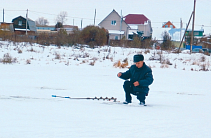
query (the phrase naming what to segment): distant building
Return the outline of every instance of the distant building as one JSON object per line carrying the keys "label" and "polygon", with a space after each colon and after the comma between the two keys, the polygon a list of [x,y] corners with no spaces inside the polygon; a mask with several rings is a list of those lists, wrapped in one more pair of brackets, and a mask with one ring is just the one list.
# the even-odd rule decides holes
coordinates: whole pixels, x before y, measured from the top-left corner
{"label": "distant building", "polygon": [[45,25],[46,26],[40,25],[36,25],[37,32],[39,30],[46,30],[55,31],[55,26],[51,26]]}
{"label": "distant building", "polygon": [[99,23],[99,26],[104,28],[108,30],[109,34],[109,39],[115,40],[119,40],[123,38],[124,37],[127,39],[133,39],[133,35],[135,34],[140,36],[144,38],[147,38],[152,36],[152,31],[151,22],[145,15],[141,14],[128,14],[127,16],[123,17],[121,17],[114,9],[108,16]]}
{"label": "distant building", "polygon": [[[194,43],[198,43],[198,42],[204,35],[204,30],[202,29],[200,30],[194,30],[193,34],[194,36]],[[192,30],[187,30],[185,33],[185,40],[187,45],[189,45],[191,42],[191,38]]]}
{"label": "distant building", "polygon": [[46,26],[41,25],[37,25],[36,27],[37,31],[37,33],[56,33],[57,32],[55,28],[55,26],[50,26],[44,25]]}
{"label": "distant building", "polygon": [[202,45],[204,47],[202,48],[207,48],[211,50],[211,35],[206,35],[208,36],[204,35],[201,39],[200,37],[200,41],[198,45]]}
{"label": "distant building", "polygon": [[99,26],[104,28],[108,30],[109,35],[109,39],[115,40],[119,40],[123,38],[124,36],[127,40],[128,33],[128,29],[129,31],[130,27],[121,17],[114,9],[109,15],[98,24]]}
{"label": "distant building", "polygon": [[[15,33],[18,34],[22,35],[26,34],[26,30],[28,34],[35,34],[37,32],[36,25],[34,21],[28,18],[28,19],[25,18],[21,16],[17,16],[19,17],[14,18],[12,21],[14,28]],[[27,27],[26,25],[27,22]]]}
{"label": "distant building", "polygon": [[0,22],[0,30],[7,31],[14,32],[13,23],[10,23]]}
{"label": "distant building", "polygon": [[125,18],[125,22],[129,25],[131,29],[130,28],[128,37],[129,39],[133,39],[133,34],[137,34],[142,36],[144,38],[148,38],[152,36],[152,31],[151,22],[145,15],[141,14],[128,14],[128,15],[123,18]]}
{"label": "distant building", "polygon": [[145,15],[141,14],[129,14],[124,17],[125,18],[125,22],[129,25],[140,25],[144,24],[149,20]]}
{"label": "distant building", "polygon": [[67,33],[68,34],[72,34],[74,30],[78,30],[78,26],[68,25],[63,25],[63,27],[61,28],[57,28],[57,31],[61,30],[59,29],[64,29]]}
{"label": "distant building", "polygon": [[[204,33],[204,30],[202,29],[200,30],[194,30],[194,37],[203,37]],[[191,36],[192,30],[187,30],[185,34],[187,36]]]}
{"label": "distant building", "polygon": [[162,25],[162,28],[177,28],[173,25],[174,24],[169,21],[165,23]]}
{"label": "distant building", "polygon": [[46,26],[37,25],[37,33],[56,33],[60,30],[62,29],[66,31],[68,35],[69,34],[72,34],[74,30],[78,30],[78,26],[68,25],[63,25],[63,27],[61,28],[54,28],[56,27],[51,25],[51,26],[44,25]]}
{"label": "distant building", "polygon": [[154,27],[153,29],[153,33],[152,37],[155,39],[159,40],[163,40],[163,33],[166,32],[170,35],[171,39],[171,40],[175,42],[175,44],[176,46],[178,42],[179,44],[185,31],[185,28],[176,28],[176,27],[172,22],[168,21],[169,22],[166,22],[161,25],[163,27]]}

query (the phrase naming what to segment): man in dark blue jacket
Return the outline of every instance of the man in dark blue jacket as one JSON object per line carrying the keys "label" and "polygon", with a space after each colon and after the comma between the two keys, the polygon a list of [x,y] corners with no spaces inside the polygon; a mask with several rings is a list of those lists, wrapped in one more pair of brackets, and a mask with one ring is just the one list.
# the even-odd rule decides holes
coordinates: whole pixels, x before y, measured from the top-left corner
{"label": "man in dark blue jacket", "polygon": [[[131,94],[136,95],[138,100],[139,100],[141,105],[145,105],[145,99],[148,94],[149,90],[149,88],[148,86],[152,84],[153,80],[152,70],[145,64],[143,55],[139,54],[140,55],[134,55],[133,60],[135,64],[136,65],[132,65],[129,70],[123,73],[119,72],[117,76],[122,79],[126,80],[124,83],[123,87],[125,92],[126,97],[126,101],[122,103],[126,104],[131,103],[132,98],[131,95]],[[130,81],[129,81],[126,79],[130,79]]]}

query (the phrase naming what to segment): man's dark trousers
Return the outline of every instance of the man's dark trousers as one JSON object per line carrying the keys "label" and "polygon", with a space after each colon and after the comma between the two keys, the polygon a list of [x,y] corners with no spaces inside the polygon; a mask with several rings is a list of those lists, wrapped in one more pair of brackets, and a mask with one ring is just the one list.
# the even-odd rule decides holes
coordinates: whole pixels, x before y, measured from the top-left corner
{"label": "man's dark trousers", "polygon": [[145,98],[146,94],[142,92],[133,92],[133,83],[129,81],[125,81],[123,87],[125,92],[126,100],[128,103],[131,103],[132,98],[131,95],[132,94],[137,96],[137,98],[139,101],[144,103],[145,105]]}

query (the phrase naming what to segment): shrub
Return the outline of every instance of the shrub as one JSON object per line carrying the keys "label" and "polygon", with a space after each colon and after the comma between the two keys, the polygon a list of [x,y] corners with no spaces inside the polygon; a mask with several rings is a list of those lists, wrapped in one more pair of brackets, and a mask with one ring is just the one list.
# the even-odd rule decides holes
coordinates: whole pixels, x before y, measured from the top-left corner
{"label": "shrub", "polygon": [[128,65],[128,59],[127,58],[123,60],[123,63],[120,62],[120,60],[114,63],[113,66],[117,68],[117,67],[122,68],[126,68]]}
{"label": "shrub", "polygon": [[132,42],[132,46],[136,48],[140,48],[141,46],[141,41],[139,37],[137,36],[135,36]]}
{"label": "shrub", "polygon": [[204,56],[202,56],[200,60],[201,60],[202,64],[199,66],[201,67],[200,71],[208,71],[210,69],[207,69],[211,66],[210,65],[209,61],[206,62],[206,57]]}
{"label": "shrub", "polygon": [[145,50],[144,54],[145,52],[145,54],[150,53],[150,50],[148,49],[146,50]]}
{"label": "shrub", "polygon": [[36,52],[31,46],[31,49],[30,49],[26,51],[32,52]]}
{"label": "shrub", "polygon": [[55,59],[61,59],[61,58],[60,54],[56,52],[55,55]]}
{"label": "shrub", "polygon": [[201,65],[201,67],[200,71],[208,71],[208,67],[205,63]]}
{"label": "shrub", "polygon": [[162,42],[161,46],[163,50],[167,50],[172,49],[172,46],[171,37],[167,31],[164,31],[162,34],[163,40],[163,44]]}
{"label": "shrub", "polygon": [[56,35],[55,38],[55,44],[60,47],[61,46],[63,46],[67,44],[68,42],[68,37],[67,39],[68,34],[67,34],[66,30],[62,29],[60,29]]}
{"label": "shrub", "polygon": [[123,63],[121,64],[121,68],[126,68],[128,66],[128,62]]}
{"label": "shrub", "polygon": [[159,67],[162,68],[169,68],[169,66],[167,64],[163,64]]}
{"label": "shrub", "polygon": [[5,53],[7,54],[4,54],[3,59],[0,61],[4,64],[8,64],[6,63],[11,64],[12,62],[12,58],[10,54],[9,53]]}
{"label": "shrub", "polygon": [[89,63],[91,64],[88,65],[94,66],[95,64],[95,60]]}
{"label": "shrub", "polygon": [[91,45],[89,46],[94,47],[96,45],[101,46],[106,44],[107,40],[107,33],[105,29],[104,28],[100,28],[96,26],[88,26],[84,28],[81,32],[80,36],[81,38],[84,42],[86,44]]}
{"label": "shrub", "polygon": [[18,52],[20,55],[22,52],[22,50],[19,49]]}
{"label": "shrub", "polygon": [[26,62],[26,64],[31,64],[31,60],[29,59],[27,59]]}
{"label": "shrub", "polygon": [[201,57],[201,62],[205,62],[206,61],[206,57],[204,56]]}

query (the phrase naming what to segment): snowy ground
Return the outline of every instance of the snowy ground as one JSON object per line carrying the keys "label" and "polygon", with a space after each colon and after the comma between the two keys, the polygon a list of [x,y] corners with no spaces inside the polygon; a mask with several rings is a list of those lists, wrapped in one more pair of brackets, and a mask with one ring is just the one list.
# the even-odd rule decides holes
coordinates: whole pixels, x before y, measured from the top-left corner
{"label": "snowy ground", "polygon": [[[153,138],[200,138],[202,137],[207,138],[211,137],[211,108],[210,71],[199,71],[202,64],[206,64],[206,68],[210,70],[210,57],[205,55],[205,60],[202,61],[203,54],[175,54],[164,52],[162,55],[164,59],[168,59],[173,65],[162,65],[157,61],[150,61],[149,58],[160,51],[150,50],[150,54],[141,49],[111,48],[108,60],[106,57],[109,52],[109,47],[104,47],[92,49],[87,48],[83,49],[79,49],[64,47],[60,48],[54,47],[45,47],[34,44],[31,46],[24,43],[16,44],[0,41],[0,59],[3,59],[4,54],[9,53],[15,63],[9,64],[0,63],[0,74],[1,78],[0,89],[0,109],[1,113],[0,120],[0,138],[28,138],[47,137],[52,138],[69,137],[124,138],[132,137]],[[118,101],[124,101],[124,92],[122,88],[123,81],[115,75],[128,69],[113,68],[113,64],[119,60],[123,61],[127,57],[129,61],[129,67],[132,63],[132,59],[133,55],[141,52],[144,54],[146,64],[152,67],[155,82],[150,86],[150,93],[146,101],[148,106],[142,107],[138,105],[138,101],[135,96],[131,105],[116,104],[108,101],[86,100],[72,100],[64,98],[53,98],[52,95],[68,96],[73,97],[116,97]],[[89,64],[95,61],[93,67]],[[19,49],[23,53],[18,53]]]}

